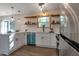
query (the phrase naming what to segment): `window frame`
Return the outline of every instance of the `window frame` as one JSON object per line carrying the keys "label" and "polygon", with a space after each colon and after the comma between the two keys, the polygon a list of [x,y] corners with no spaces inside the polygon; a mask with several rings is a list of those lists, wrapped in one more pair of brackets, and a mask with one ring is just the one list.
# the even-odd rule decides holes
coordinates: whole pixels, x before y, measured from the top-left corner
{"label": "window frame", "polygon": [[[52,17],[48,16],[40,16],[43,17],[49,17],[49,26],[47,27],[44,28],[50,28],[51,24],[50,26],[50,18]],[[42,28],[44,27],[39,27],[39,18],[41,17],[38,17],[37,22],[38,25],[37,26],[38,28]],[[42,21],[41,23],[43,23]]]}
{"label": "window frame", "polygon": [[[5,20],[1,21],[1,30],[0,30],[2,34],[8,33],[10,30],[11,32],[11,23],[10,25],[11,21],[12,20]],[[6,31],[8,31],[6,32],[4,31],[3,33],[2,29],[2,25],[4,30],[5,26],[5,23],[7,23]],[[14,29],[15,32],[15,27]],[[13,25],[15,26],[15,24]],[[14,21],[13,20],[13,22],[14,22]],[[4,24],[4,25],[3,26],[3,24]]]}

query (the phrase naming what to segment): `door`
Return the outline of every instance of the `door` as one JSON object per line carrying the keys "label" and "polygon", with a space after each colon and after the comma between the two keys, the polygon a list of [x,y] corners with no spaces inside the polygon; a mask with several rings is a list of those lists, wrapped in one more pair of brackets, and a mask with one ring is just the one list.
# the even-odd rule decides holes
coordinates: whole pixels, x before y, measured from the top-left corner
{"label": "door", "polygon": [[32,36],[32,40],[31,42],[34,46],[35,44],[35,33],[33,32],[31,36]]}
{"label": "door", "polygon": [[36,36],[34,32],[28,32],[27,35],[27,45],[31,45],[35,46],[35,40]]}

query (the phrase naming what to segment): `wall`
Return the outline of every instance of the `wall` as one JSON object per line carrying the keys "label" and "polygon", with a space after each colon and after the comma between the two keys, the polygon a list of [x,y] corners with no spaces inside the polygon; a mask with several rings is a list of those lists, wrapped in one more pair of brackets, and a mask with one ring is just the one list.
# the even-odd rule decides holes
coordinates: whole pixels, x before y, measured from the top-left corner
{"label": "wall", "polygon": [[[2,44],[4,41],[6,41],[6,43],[8,43],[8,40],[7,41],[4,38],[6,38],[4,37],[4,38],[1,38],[4,39],[4,41],[3,42],[2,41],[0,41],[1,43],[0,43],[0,46],[2,46],[3,47],[3,45],[6,47],[5,49],[6,49],[6,51],[8,51],[8,52],[6,52],[7,53],[9,52],[10,53],[17,49],[17,48],[21,47],[22,45],[27,44],[26,40],[27,41],[27,37],[26,36],[24,36],[25,34],[22,34],[22,32],[24,33],[26,28],[28,32],[42,32],[42,28],[38,28],[38,26],[37,25],[35,26],[33,25],[31,26],[31,25],[27,26],[25,25],[25,22],[27,22],[27,19],[24,18],[24,16],[16,16],[14,18],[15,19],[15,26],[17,27],[15,28],[16,30],[20,30],[20,33],[16,33],[14,40],[15,41],[15,46],[11,49],[12,51],[7,50],[8,48],[6,45],[9,45],[9,44],[4,45],[4,44],[2,45]],[[56,48],[55,42],[56,43],[56,39],[52,38],[53,36],[50,37],[52,38],[50,42],[48,40],[46,44],[49,43],[51,46],[49,47]],[[54,25],[51,26],[54,28],[55,32],[59,33],[59,25],[56,25],[54,26]],[[6,16],[6,17],[0,17],[1,20],[0,22],[0,25],[2,20],[5,20],[5,19],[10,20],[11,18]],[[33,18],[33,19],[28,19],[31,20],[32,22],[38,22],[36,21],[37,19],[36,18]],[[49,32],[50,31],[50,28],[47,28],[45,29],[46,32]],[[59,18],[51,18],[55,20],[59,20]],[[40,37],[40,35],[42,36],[42,34],[39,35],[38,37],[35,38],[39,38]],[[39,44],[39,40],[37,40],[37,44]],[[50,36],[47,37],[46,35],[46,40]],[[18,40],[16,41],[16,38],[18,38]],[[28,34],[26,33],[26,35]],[[51,44],[50,42],[52,42]],[[2,50],[1,47],[0,48]],[[3,53],[2,51],[1,53]],[[54,37],[55,37],[55,34]],[[47,46],[47,45],[44,45]],[[3,35],[3,36],[5,36]],[[46,34],[47,35],[47,34]],[[2,37],[2,36],[1,37]],[[26,38],[26,39],[25,39]],[[1,39],[0,40],[1,40]],[[48,39],[49,40],[49,39]],[[53,39],[53,40],[52,40]],[[48,45],[49,46],[49,45]],[[3,48],[4,49],[4,48]],[[5,54],[5,53],[4,54]]]}
{"label": "wall", "polygon": [[[79,23],[78,17],[78,13],[76,8],[78,8],[77,5],[74,7],[75,4],[70,5],[69,3],[66,7],[66,9],[64,5],[63,7],[62,5],[61,10],[62,11],[61,14],[64,10],[64,15],[68,16],[67,17],[67,26],[66,27],[62,27],[61,29],[62,33],[63,34],[68,37],[72,40],[77,41],[75,42],[79,42],[79,38],[78,40],[79,34],[78,35],[79,30],[78,26],[79,27],[78,21]],[[66,21],[66,18],[65,19]]]}
{"label": "wall", "polygon": [[[61,12],[62,14],[61,15],[66,15],[67,16],[67,23],[66,22],[67,26],[65,27],[64,26],[61,26],[61,33],[70,39],[74,41],[79,42],[78,40],[79,40],[78,38],[78,23],[77,23],[78,22],[77,19],[74,17],[79,15],[74,14],[74,12],[76,12],[77,9],[76,10],[72,9],[73,8],[68,5],[66,6],[66,9],[65,6],[63,6],[61,7]],[[73,55],[75,56],[75,55],[79,55],[78,52],[75,52],[75,49],[73,48],[63,40],[62,40],[62,38],[60,38],[59,43],[61,44],[59,46],[60,55],[65,55],[66,56],[66,55],[72,55],[73,56]],[[72,10],[74,11],[73,13]],[[63,11],[65,12],[63,13]],[[66,18],[64,20],[66,20]],[[72,10],[71,9],[72,9]]]}
{"label": "wall", "polygon": [[[59,35],[60,31],[60,25],[58,24],[54,24],[50,26],[52,27],[50,28],[53,28],[56,34],[57,32]],[[55,22],[60,22],[60,17],[51,17],[51,21],[55,20]]]}
{"label": "wall", "polygon": [[[16,30],[20,30],[20,32],[24,32],[26,28],[28,32],[42,32],[43,31],[42,28],[38,28],[38,25],[35,26],[35,25],[32,25],[32,26],[31,25],[28,25],[29,26],[25,25],[25,22],[27,22],[27,20],[33,21],[32,22],[37,22],[37,18],[30,18],[30,19],[27,18],[28,19],[24,18],[24,16],[21,15],[16,15],[16,16],[14,16],[14,19],[15,19],[15,26],[16,26]],[[57,32],[58,33],[59,32],[59,25],[56,25],[54,26],[52,25],[52,27],[55,27],[54,30],[55,30],[55,32]],[[59,17],[53,17],[51,18],[52,20],[56,20],[57,21],[59,20]],[[6,16],[6,17],[1,17],[2,20],[4,20],[4,19],[10,19],[11,18]],[[49,32],[50,31],[50,28],[45,28],[45,32]],[[56,26],[58,26],[56,27]],[[57,29],[57,30],[56,30]]]}

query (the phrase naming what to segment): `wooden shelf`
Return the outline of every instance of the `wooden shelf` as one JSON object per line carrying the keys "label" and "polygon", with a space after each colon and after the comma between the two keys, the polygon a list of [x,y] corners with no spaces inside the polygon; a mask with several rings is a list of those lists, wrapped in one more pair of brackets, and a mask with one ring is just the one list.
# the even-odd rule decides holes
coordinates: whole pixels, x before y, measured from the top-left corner
{"label": "wooden shelf", "polygon": [[37,25],[37,23],[33,23],[29,22],[31,23],[25,22],[25,25]]}

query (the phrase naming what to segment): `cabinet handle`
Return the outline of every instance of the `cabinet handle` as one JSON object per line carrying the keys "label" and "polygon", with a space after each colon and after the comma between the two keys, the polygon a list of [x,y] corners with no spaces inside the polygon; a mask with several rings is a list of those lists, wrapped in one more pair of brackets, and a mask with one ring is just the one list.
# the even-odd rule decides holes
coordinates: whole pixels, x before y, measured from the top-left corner
{"label": "cabinet handle", "polygon": [[41,37],[41,39],[44,39],[44,37]]}
{"label": "cabinet handle", "polygon": [[16,38],[16,41],[18,41],[18,38]]}

